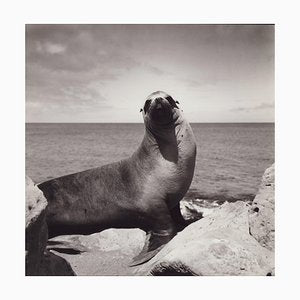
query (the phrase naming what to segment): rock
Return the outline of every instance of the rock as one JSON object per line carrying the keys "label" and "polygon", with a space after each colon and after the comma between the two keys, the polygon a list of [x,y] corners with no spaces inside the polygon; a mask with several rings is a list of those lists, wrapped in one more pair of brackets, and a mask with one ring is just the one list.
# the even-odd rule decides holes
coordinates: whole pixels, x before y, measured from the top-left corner
{"label": "rock", "polygon": [[45,217],[47,202],[42,192],[33,182],[30,178],[26,176],[26,221],[25,244],[25,257],[26,255],[25,272],[26,275],[74,275],[72,268],[70,266],[63,258],[59,257],[52,253],[45,251],[48,238],[48,231]]}
{"label": "rock", "polygon": [[[51,239],[51,243],[59,242],[60,246],[56,248],[56,254],[66,259],[70,264],[77,275],[134,275],[134,268],[129,267],[132,258],[140,252],[144,244],[145,236],[145,232],[139,229],[108,229],[101,232],[86,236],[61,236]],[[70,248],[81,251],[85,249],[86,250],[79,255],[73,255],[69,253]],[[64,252],[64,248],[69,250]]]}
{"label": "rock", "polygon": [[26,187],[26,228],[30,227],[40,216],[44,211],[47,206],[47,201],[44,196],[42,192],[33,182],[27,175],[25,179]]}
{"label": "rock", "polygon": [[136,267],[135,274],[138,275],[240,275],[266,275],[272,272],[274,265],[274,254],[267,249],[262,247],[249,233],[248,212],[248,205],[240,201],[233,203],[226,203],[217,209],[208,216],[186,227],[183,231],[179,233],[151,260],[143,265]]}
{"label": "rock", "polygon": [[76,275],[71,266],[65,259],[52,253],[48,251],[45,251],[40,267],[39,271],[39,275],[44,276],[74,276]]}
{"label": "rock", "polygon": [[187,220],[195,220],[203,218],[203,213],[201,207],[193,204],[191,201],[183,200],[181,201],[180,202],[180,207],[181,213],[184,219]]}
{"label": "rock", "polygon": [[274,226],[275,203],[275,170],[274,163],[271,167],[266,170],[263,176],[259,191],[255,198],[249,211],[249,218],[250,232],[253,237],[264,247],[274,252],[275,224]]}
{"label": "rock", "polygon": [[39,275],[39,270],[43,256],[44,250],[46,246],[48,235],[47,227],[45,219],[45,210],[47,206],[47,202],[42,193],[34,184],[32,180],[28,177],[26,177],[26,240],[25,244],[26,256],[26,275]]}
{"label": "rock", "polygon": [[181,214],[183,215],[184,219],[189,220],[195,221],[207,216],[211,213],[212,213],[214,208],[220,206],[215,202],[217,201],[209,201],[197,199],[191,200],[184,199],[180,201],[180,206]]}

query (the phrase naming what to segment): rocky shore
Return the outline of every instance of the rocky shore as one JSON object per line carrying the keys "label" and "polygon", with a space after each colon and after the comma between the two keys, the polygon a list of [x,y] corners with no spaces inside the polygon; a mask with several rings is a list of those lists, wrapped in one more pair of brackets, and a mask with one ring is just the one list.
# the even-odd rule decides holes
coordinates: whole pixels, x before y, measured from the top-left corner
{"label": "rocky shore", "polygon": [[155,257],[145,264],[135,267],[128,267],[131,260],[143,247],[145,233],[138,229],[110,229],[88,236],[61,236],[51,240],[46,248],[47,240],[47,228],[45,222],[45,210],[47,203],[41,192],[28,177],[26,181],[26,275],[157,275],[201,275],[205,276],[218,275],[252,275],[269,276],[274,275],[274,237],[275,233],[274,220],[274,191],[275,187],[274,174],[274,164],[264,172],[258,193],[250,206],[241,200],[231,203],[227,202],[218,207],[208,209],[204,208],[194,207],[189,203],[182,201],[181,209],[187,219],[194,215],[201,219],[188,226],[174,237]]}

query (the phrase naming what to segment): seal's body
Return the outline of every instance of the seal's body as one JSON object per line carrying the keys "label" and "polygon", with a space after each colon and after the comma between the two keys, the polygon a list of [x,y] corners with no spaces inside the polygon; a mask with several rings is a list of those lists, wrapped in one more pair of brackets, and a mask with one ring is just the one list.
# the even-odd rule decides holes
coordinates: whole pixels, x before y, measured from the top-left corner
{"label": "seal's body", "polygon": [[163,92],[155,92],[148,97],[142,110],[145,124],[145,133],[143,141],[137,150],[130,158],[100,167],[50,180],[38,185],[43,192],[48,201],[47,221],[50,237],[65,234],[91,234],[107,228],[139,228],[147,232],[147,237],[145,245],[139,256],[134,259],[134,265],[142,263],[148,260],[184,226],[185,222],[180,212],[179,201],[183,198],[191,183],[194,171],[196,150],[195,140],[190,126],[182,114],[172,97]]}

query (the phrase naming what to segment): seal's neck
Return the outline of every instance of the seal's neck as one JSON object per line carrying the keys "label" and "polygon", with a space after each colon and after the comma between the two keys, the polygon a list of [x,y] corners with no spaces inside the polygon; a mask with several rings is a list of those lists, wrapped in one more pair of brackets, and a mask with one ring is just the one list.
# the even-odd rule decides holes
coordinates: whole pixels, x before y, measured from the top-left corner
{"label": "seal's neck", "polygon": [[148,144],[145,146],[152,148],[155,152],[159,154],[165,159],[172,162],[177,163],[178,159],[178,143],[176,133],[176,124],[174,123],[168,126],[155,126],[151,124],[151,126],[146,126],[145,130],[146,130],[144,142]]}

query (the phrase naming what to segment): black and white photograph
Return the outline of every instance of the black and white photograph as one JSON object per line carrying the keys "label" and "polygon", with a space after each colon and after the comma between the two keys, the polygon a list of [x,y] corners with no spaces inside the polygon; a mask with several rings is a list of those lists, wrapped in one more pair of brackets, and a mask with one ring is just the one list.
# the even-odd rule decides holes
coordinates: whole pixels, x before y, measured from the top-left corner
{"label": "black and white photograph", "polygon": [[25,154],[26,194],[25,275],[32,276],[275,276],[275,81],[274,66],[275,56],[275,24],[200,24],[25,24]]}

